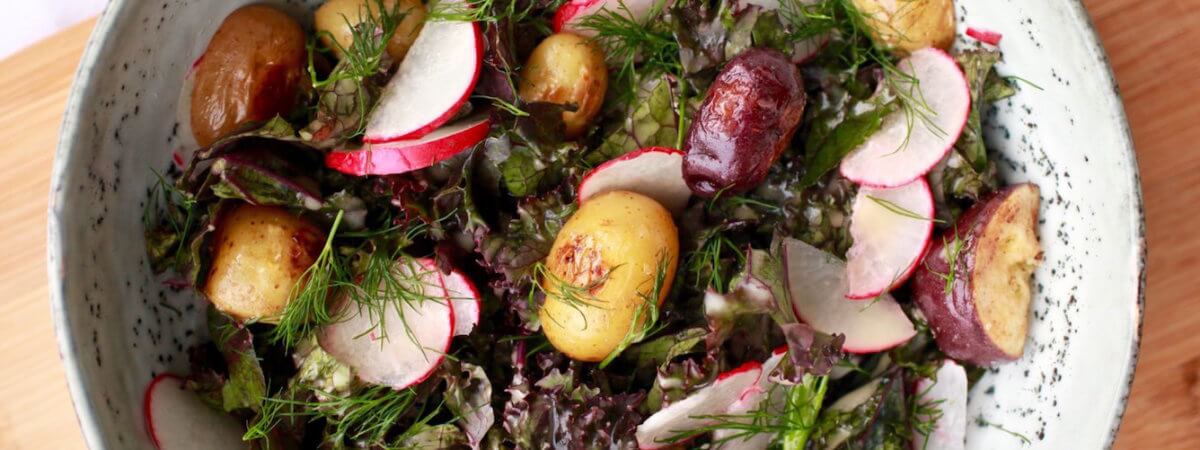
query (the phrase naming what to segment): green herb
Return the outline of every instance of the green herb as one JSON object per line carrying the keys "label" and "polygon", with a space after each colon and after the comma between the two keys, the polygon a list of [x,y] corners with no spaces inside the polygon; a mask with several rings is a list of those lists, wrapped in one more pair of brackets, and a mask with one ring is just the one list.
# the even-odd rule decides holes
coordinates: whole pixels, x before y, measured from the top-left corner
{"label": "green herb", "polygon": [[866,195],[866,197],[890,212],[908,218],[924,221],[931,221],[935,223],[944,223],[944,221],[932,218],[926,217],[889,200],[870,195]]}
{"label": "green herb", "polygon": [[814,157],[807,162],[805,174],[798,183],[799,189],[814,185],[829,171],[838,165],[844,157],[860,145],[881,128],[885,117],[895,111],[895,106],[892,102],[856,115],[852,115],[846,118],[832,129],[824,133],[815,132],[810,135],[806,148],[815,149]]}
{"label": "green herb", "polygon": [[923,391],[916,393],[910,400],[911,408],[909,415],[912,423],[911,430],[913,437],[920,436],[925,438],[925,446],[920,450],[925,450],[928,446],[929,442],[929,438],[935,430],[937,422],[944,414],[940,406],[945,400],[923,400],[928,394],[929,390],[933,388],[935,384],[930,384]]}
{"label": "green herb", "polygon": [[[398,26],[408,13],[399,11],[403,2],[395,2],[391,9],[386,8],[385,0],[375,0],[375,11],[364,2],[359,11],[358,23],[343,15],[347,28],[351,30],[351,42],[349,47],[342,46],[331,32],[319,30],[307,46],[308,54],[308,71],[313,87],[318,89],[335,84],[341,80],[351,80],[360,81],[378,74],[388,67],[381,67],[385,57],[388,43],[393,36]],[[325,80],[319,78],[315,65],[315,52],[325,48],[318,48],[317,42],[324,37],[341,55],[341,62]]]}
{"label": "green herb", "polygon": [[947,273],[939,273],[930,269],[930,271],[941,278],[945,281],[944,294],[949,295],[952,291],[957,275],[957,262],[965,243],[958,235],[957,229],[955,227],[953,240],[948,241],[943,237],[944,256],[947,262]]}
{"label": "green herb", "polygon": [[1008,429],[998,424],[990,422],[985,419],[981,416],[976,417],[976,423],[981,426],[986,426],[994,428],[1021,440],[1023,444],[1027,445],[1031,443],[1031,440],[1026,436],[1020,433]]}
{"label": "green herb", "polygon": [[[562,302],[578,312],[585,320],[585,329],[587,315],[582,312],[582,308],[596,308],[605,309],[604,301],[595,297],[593,293],[604,285],[614,271],[620,268],[619,266],[607,271],[600,277],[582,286],[577,285],[571,281],[564,279],[550,271],[543,262],[533,264],[532,271],[534,283],[528,297],[528,303],[531,309],[536,308],[536,294],[541,291],[546,297],[546,301]],[[550,319],[561,324],[553,315],[547,314]]]}
{"label": "green herb", "polygon": [[788,396],[788,401],[783,415],[784,431],[780,434],[783,450],[803,450],[806,446],[818,419],[827,390],[829,380],[827,376],[816,377],[809,375],[805,375],[801,383],[794,386]]}
{"label": "green herb", "polygon": [[721,229],[713,229],[706,232],[701,239],[702,243],[697,250],[688,254],[686,258],[686,266],[694,281],[694,287],[700,291],[711,287],[719,292],[727,292],[730,280],[736,268],[727,263],[724,259],[727,252],[731,252],[736,258],[739,266],[744,265],[745,257],[738,246]]}
{"label": "green herb", "polygon": [[372,326],[365,331],[359,337],[371,334],[383,345],[389,338],[386,318],[390,309],[395,310],[400,317],[407,337],[420,348],[421,345],[405,318],[405,305],[429,302],[445,303],[447,299],[442,296],[432,296],[427,292],[435,292],[426,280],[429,274],[429,269],[425,269],[419,262],[403,254],[399,248],[388,250],[377,244],[374,250],[362,257],[360,264],[361,268],[356,280],[341,280],[334,283],[334,288],[344,290],[360,312],[365,311]]}
{"label": "green herb", "polygon": [[334,250],[333,241],[341,223],[344,212],[339,210],[332,225],[323,248],[314,262],[301,276],[289,293],[290,300],[279,319],[278,323],[269,335],[272,342],[290,349],[313,333],[316,329],[333,323],[337,318],[329,311],[327,299],[336,285],[349,279],[348,271]]}
{"label": "green herb", "polygon": [[[311,391],[321,399],[316,401],[299,399],[286,393],[279,397],[264,397],[262,411],[248,426],[247,432],[243,436],[244,441],[265,440],[283,419],[305,419],[310,421],[322,419],[328,422],[330,437],[336,442],[358,441],[386,445],[390,442],[402,442],[409,432],[404,433],[392,440],[387,439],[389,432],[408,417],[417,413],[418,395],[413,389],[396,390],[386,386],[369,386],[346,395],[314,389],[298,389]],[[419,416],[409,429],[418,428],[428,423],[441,409],[440,405],[432,412]]]}
{"label": "green herb", "polygon": [[618,346],[598,365],[602,370],[627,348],[631,345],[639,342],[663,329],[658,323],[659,313],[659,303],[665,293],[666,284],[672,262],[669,255],[663,252],[660,256],[650,291],[644,292],[639,291],[638,295],[640,303],[634,311],[630,325]]}
{"label": "green herb", "polygon": [[596,13],[583,18],[578,25],[580,29],[589,30],[594,34],[593,39],[605,52],[610,62],[619,67],[612,85],[626,87],[620,97],[630,101],[637,89],[637,79],[660,75],[682,73],[683,67],[680,61],[679,44],[669,29],[657,25],[662,23],[654,21],[662,12],[666,5],[660,4],[656,5],[657,9],[648,15],[647,24],[643,24],[633,19],[634,14],[621,2],[617,10],[603,9]]}
{"label": "green herb", "polygon": [[494,23],[503,21],[520,22],[528,18],[538,2],[503,1],[502,5],[498,5],[497,0],[464,0],[460,1],[446,0],[435,0],[430,2],[429,20],[438,21],[475,22]]}
{"label": "green herb", "polygon": [[[187,248],[191,239],[191,235],[201,218],[196,210],[198,206],[196,196],[182,189],[170,182],[159,172],[151,169],[156,178],[143,212],[143,223],[145,227],[148,241],[147,248],[156,271],[160,271],[169,266],[181,271],[186,265],[186,259],[189,255]],[[161,204],[166,209],[160,214],[156,212]]]}

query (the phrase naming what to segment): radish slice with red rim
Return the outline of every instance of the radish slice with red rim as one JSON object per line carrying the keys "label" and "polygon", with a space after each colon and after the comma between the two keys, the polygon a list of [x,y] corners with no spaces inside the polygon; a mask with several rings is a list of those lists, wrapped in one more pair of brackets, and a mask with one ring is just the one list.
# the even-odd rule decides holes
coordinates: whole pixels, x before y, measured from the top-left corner
{"label": "radish slice with red rim", "polygon": [[855,353],[872,353],[884,351],[906,342],[916,334],[914,326],[898,303],[887,293],[870,302],[845,299],[844,295],[847,290],[845,274],[845,264],[834,256],[796,239],[787,238],[783,241],[781,258],[784,266],[784,282],[794,312],[799,320],[824,333],[845,335],[844,351]]}
{"label": "radish slice with red rim", "polygon": [[[735,402],[730,406],[726,414],[747,416],[739,422],[746,423],[752,419],[748,413],[762,409],[764,402],[768,402],[766,411],[774,417],[781,417],[786,407],[788,389],[770,380],[770,375],[787,354],[787,348],[783,347],[774,351],[771,357],[762,363],[762,372],[756,387],[748,390]],[[734,428],[721,428],[713,432],[714,448],[730,450],[766,450],[776,437],[774,433],[764,432],[747,435],[745,430]],[[778,421],[771,421],[773,426]]]}
{"label": "radish slice with red rim", "polygon": [[871,299],[900,285],[910,277],[927,248],[933,230],[934,204],[928,183],[922,178],[896,188],[860,188],[854,201],[849,230],[854,242],[846,254],[847,260],[846,276],[848,287],[846,297],[852,299]]}
{"label": "radish slice with red rim", "polygon": [[480,320],[481,304],[481,297],[473,282],[467,276],[457,269],[452,269],[450,273],[442,275],[447,294],[452,302],[455,316],[455,325],[454,336],[468,336]]}
{"label": "radish slice with red rim", "polygon": [[425,380],[440,365],[449,349],[455,326],[454,312],[439,272],[426,260],[402,259],[393,266],[399,286],[390,286],[386,292],[382,286],[379,291],[394,294],[402,298],[384,299],[381,318],[379,308],[364,307],[347,298],[341,300],[340,311],[343,315],[337,323],[322,328],[319,338],[320,346],[338,361],[350,367],[365,382],[403,389]]}
{"label": "radish slice with red rim", "polygon": [[[877,187],[895,187],[907,184],[925,175],[949,152],[963,130],[970,108],[970,90],[965,76],[955,60],[941,49],[925,48],[914,52],[897,65],[898,69],[909,77],[900,77],[895,82],[902,95],[915,104],[907,105],[885,117],[881,128],[842,160],[840,170],[844,177],[859,184]],[[910,76],[916,83],[909,82]]]}
{"label": "radish slice with red rim", "polygon": [[478,112],[468,117],[445,126],[421,138],[377,144],[365,144],[363,149],[335,151],[328,154],[325,161],[327,166],[341,172],[357,176],[397,174],[422,169],[454,156],[471,148],[486,138],[490,129],[490,118],[488,112]]}
{"label": "radish slice with red rim", "polygon": [[998,46],[1002,38],[1002,34],[995,31],[972,27],[968,27],[966,31],[966,35],[981,42],[994,46]]}
{"label": "radish slice with red rim", "polygon": [[184,379],[176,375],[164,374],[153,379],[147,387],[143,399],[143,409],[148,433],[156,447],[161,450],[249,449],[249,444],[243,441],[244,428],[237,419],[209,406],[194,393],[186,389]]}
{"label": "radish slice with red rim", "polygon": [[426,22],[398,69],[386,86],[368,120],[363,142],[376,143],[418,138],[432,132],[452,118],[467,100],[478,79],[482,64],[484,45],[478,24],[472,22],[431,20]]}
{"label": "radish slice with red rim", "polygon": [[651,13],[655,11],[656,5],[660,3],[667,4],[669,0],[569,0],[556,10],[552,23],[554,32],[568,32],[591,38],[596,35],[596,31],[581,25],[585,18],[603,11],[618,13],[640,24],[645,22]]}
{"label": "radish slice with red rim", "polygon": [[682,168],[685,153],[679,150],[663,147],[651,147],[632,152],[602,164],[586,174],[578,189],[577,198],[581,204],[589,198],[602,193],[617,190],[631,191],[645,195],[655,200],[674,213],[682,212],[692,194],[683,177]]}
{"label": "radish slice with red rim", "polygon": [[689,437],[688,432],[718,423],[713,416],[726,414],[731,406],[753,389],[757,389],[757,384],[761,376],[765,376],[761,362],[752,361],[718,376],[712,384],[693,393],[689,396],[664,408],[651,416],[638,426],[635,434],[640,449],[655,449],[669,447],[677,440]]}
{"label": "radish slice with red rim", "polygon": [[[913,444],[915,449],[932,450],[963,450],[965,446],[965,437],[967,425],[967,412],[968,382],[965,369],[954,361],[947,359],[937,371],[934,379],[921,379],[916,383],[915,392],[918,408],[918,420],[933,423],[933,428],[928,434],[914,433]],[[922,413],[936,408],[937,414]]]}

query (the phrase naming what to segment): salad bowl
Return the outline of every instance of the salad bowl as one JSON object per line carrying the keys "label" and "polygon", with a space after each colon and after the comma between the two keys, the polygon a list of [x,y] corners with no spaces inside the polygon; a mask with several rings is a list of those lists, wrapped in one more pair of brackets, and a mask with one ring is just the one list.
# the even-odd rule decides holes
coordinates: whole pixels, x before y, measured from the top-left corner
{"label": "salad bowl", "polygon": [[[1008,183],[1035,182],[1041,189],[1039,230],[1044,261],[1034,274],[1032,319],[1023,357],[987,370],[970,391],[966,448],[1090,449],[1111,447],[1118,429],[1136,363],[1144,298],[1145,266],[1144,222],[1137,166],[1120,96],[1103,50],[1082,4],[1075,0],[1027,1],[957,0],[959,44],[967,42],[968,29],[1002,32],[1000,71],[1024,85],[1016,95],[993,105],[983,129],[989,146],[1000,153],[999,170]],[[144,416],[143,389],[160,374],[187,372],[187,348],[206,339],[205,302],[193,293],[175,287],[153,272],[146,253],[144,211],[157,176],[149,169],[169,166],[174,153],[189,145],[177,117],[179,94],[196,58],[227,15],[250,0],[140,2],[132,0],[112,0],[99,21],[82,60],[66,110],[54,170],[49,217],[48,259],[55,326],[72,396],[85,440],[92,449],[154,449]],[[318,5],[317,1],[273,2],[300,17]]]}

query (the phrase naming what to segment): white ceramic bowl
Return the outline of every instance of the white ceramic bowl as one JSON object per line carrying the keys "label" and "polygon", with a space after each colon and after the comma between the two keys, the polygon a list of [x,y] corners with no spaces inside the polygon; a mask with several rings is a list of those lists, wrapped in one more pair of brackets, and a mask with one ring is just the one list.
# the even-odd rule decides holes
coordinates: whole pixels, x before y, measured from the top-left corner
{"label": "white ceramic bowl", "polygon": [[[1002,167],[1009,180],[1038,182],[1043,194],[1041,232],[1046,262],[1035,275],[1037,287],[1030,341],[1023,359],[992,370],[971,392],[968,448],[1092,449],[1110,447],[1121,418],[1137,354],[1144,283],[1143,221],[1137,168],[1122,105],[1105,56],[1081,4],[1076,0],[1011,1],[957,0],[961,32],[969,25],[1003,32],[1004,72],[1032,81],[1044,89],[1024,88],[1018,96],[999,104],[988,127],[989,142],[1004,153]],[[52,304],[61,353],[83,434],[92,449],[150,449],[140,406],[144,387],[156,373],[186,370],[185,348],[203,335],[203,307],[195,296],[172,292],[150,273],[143,246],[142,206],[154,177],[150,169],[165,170],[179,141],[175,110],[183,76],[226,14],[249,0],[112,0],[98,24],[85,53],[65,115],[55,167],[49,218],[49,264]],[[317,2],[287,2],[299,13]]]}

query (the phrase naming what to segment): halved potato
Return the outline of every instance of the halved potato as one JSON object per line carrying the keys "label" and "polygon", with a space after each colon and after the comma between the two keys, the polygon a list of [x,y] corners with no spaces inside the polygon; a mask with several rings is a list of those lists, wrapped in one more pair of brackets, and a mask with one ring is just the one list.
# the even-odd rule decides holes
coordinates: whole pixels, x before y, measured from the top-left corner
{"label": "halved potato", "polygon": [[640,326],[650,319],[646,299],[654,294],[655,282],[660,270],[666,272],[656,300],[659,305],[669,292],[678,260],[678,241],[677,230],[669,211],[649,197],[628,191],[611,191],[591,198],[570,218],[556,238],[546,262],[548,274],[541,282],[548,296],[538,314],[545,334],[554,347],[574,359],[582,361],[601,361],[618,347],[632,327]]}
{"label": "halved potato", "polygon": [[926,318],[942,351],[953,358],[983,365],[1019,358],[1023,353],[1028,327],[1031,298],[1031,275],[1042,258],[1036,230],[1038,222],[1039,188],[1033,184],[1020,184],[1008,187],[977,203],[960,218],[956,225],[933,243],[913,281],[915,300]]}
{"label": "halved potato", "polygon": [[[353,42],[353,27],[358,26],[366,17],[380,17],[379,0],[328,0],[317,9],[314,14],[315,26],[324,45],[330,47],[339,59],[343,56],[341,48],[350,48]],[[397,12],[402,16],[387,44],[387,52],[395,63],[402,60],[422,29],[427,13],[425,5],[419,0],[384,0],[382,4],[385,12]]]}
{"label": "halved potato", "polygon": [[256,321],[274,323],[290,299],[291,291],[318,256],[325,239],[324,233],[312,223],[282,208],[241,204],[224,213],[218,221],[212,243],[212,265],[203,288],[205,296],[221,311],[240,321]]}
{"label": "halved potato", "polygon": [[876,42],[892,49],[899,54],[907,54],[926,47],[935,47],[947,50],[953,43],[956,33],[956,24],[953,0],[853,0],[853,4],[866,18],[866,23],[870,28],[869,32]]}

